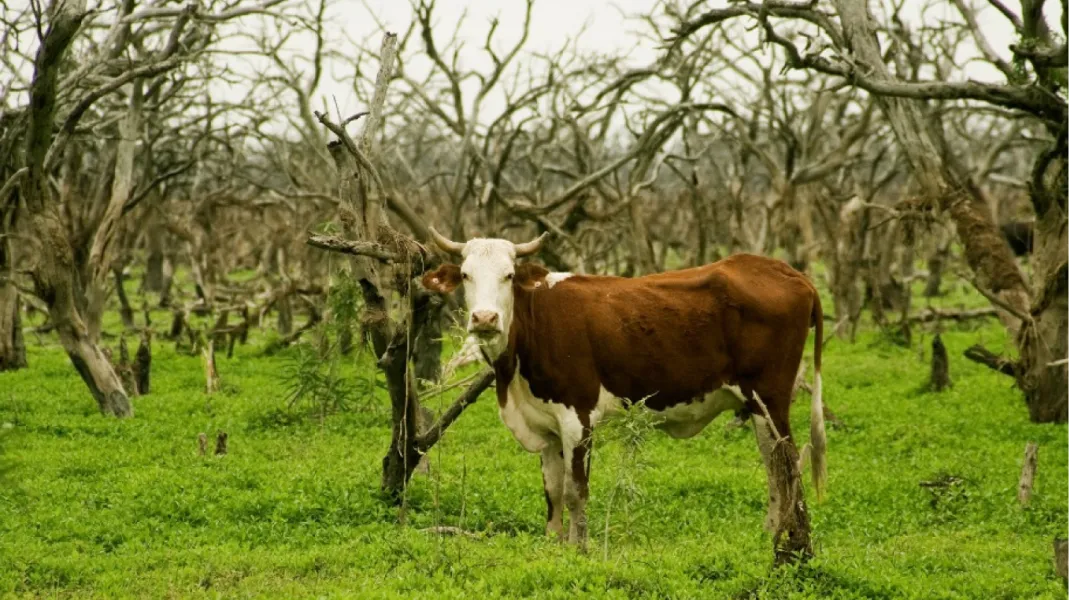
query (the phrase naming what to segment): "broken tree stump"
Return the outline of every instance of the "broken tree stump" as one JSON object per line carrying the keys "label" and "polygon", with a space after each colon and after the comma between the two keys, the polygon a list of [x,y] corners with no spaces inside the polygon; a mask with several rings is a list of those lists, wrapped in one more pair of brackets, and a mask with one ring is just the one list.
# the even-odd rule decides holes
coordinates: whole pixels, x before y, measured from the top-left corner
{"label": "broken tree stump", "polygon": [[1023,465],[1019,483],[1017,499],[1022,507],[1027,507],[1030,501],[1032,493],[1037,465],[1038,456],[1038,445],[1034,442],[1029,442],[1026,446]]}
{"label": "broken tree stump", "polygon": [[932,342],[932,351],[931,370],[929,387],[933,391],[940,392],[951,386],[951,382],[949,374],[949,360],[947,350],[941,339],[940,335],[936,334]]}
{"label": "broken tree stump", "polygon": [[208,442],[208,438],[206,433],[202,432],[198,435],[198,445],[199,455],[203,456],[207,454]]}
{"label": "broken tree stump", "polygon": [[214,349],[214,339],[209,339],[206,346],[203,351],[203,357],[205,376],[206,393],[211,394],[219,389],[220,380],[216,365]]}
{"label": "broken tree stump", "polygon": [[226,455],[228,450],[227,448],[228,438],[228,434],[222,430],[217,432],[216,440],[215,455],[217,456]]}
{"label": "broken tree stump", "polygon": [[140,395],[144,395],[150,393],[151,351],[151,329],[145,329],[142,333],[138,349],[135,354],[133,367],[137,389]]}
{"label": "broken tree stump", "polygon": [[1065,538],[1060,538],[1056,537],[1053,542],[1054,554],[1054,567],[1056,575],[1061,578],[1064,582],[1069,581],[1069,541]]}

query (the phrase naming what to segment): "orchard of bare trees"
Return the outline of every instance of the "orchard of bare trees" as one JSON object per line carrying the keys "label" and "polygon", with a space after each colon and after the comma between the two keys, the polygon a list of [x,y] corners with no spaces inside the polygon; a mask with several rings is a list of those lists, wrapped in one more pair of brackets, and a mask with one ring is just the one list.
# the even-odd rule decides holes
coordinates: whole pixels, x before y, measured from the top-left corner
{"label": "orchard of bare trees", "polygon": [[[5,0],[0,38],[0,371],[35,373],[34,345],[58,344],[81,383],[63,402],[96,405],[105,416],[140,419],[139,402],[167,389],[157,349],[166,343],[202,360],[209,393],[217,364],[223,381],[235,346],[266,339],[262,361],[300,346],[316,346],[320,357],[370,355],[388,396],[390,439],[373,443],[382,456],[380,487],[398,504],[429,452],[494,380],[473,340],[456,331],[466,311],[461,298],[428,293],[419,279],[445,259],[433,231],[455,241],[487,236],[522,242],[544,236],[537,259],[551,271],[631,277],[708,264],[740,252],[780,258],[809,277],[824,295],[825,346],[864,354],[869,333],[895,347],[927,352],[933,334],[950,374],[982,363],[1016,399],[1012,410],[1031,423],[1065,423],[1069,414],[1069,301],[1067,297],[1067,3],[1039,0],[785,0],[702,2],[667,0],[626,15],[628,44],[644,49],[642,62],[622,52],[592,50],[583,27],[548,41],[538,36],[539,0],[502,2],[498,18],[481,20],[430,0],[412,0],[407,19],[388,21],[365,4],[340,0]],[[1008,342],[992,347],[990,333],[948,353],[937,334],[956,326],[992,329]],[[827,417],[848,421],[854,404],[827,393]],[[446,388],[461,394],[435,411],[429,398]],[[918,362],[909,377],[920,386],[936,373]],[[967,307],[939,302],[949,295],[976,297]],[[338,24],[348,14],[359,14],[360,32]],[[971,396],[968,405],[985,412],[990,399]],[[128,337],[141,346],[132,360],[126,347]]]}

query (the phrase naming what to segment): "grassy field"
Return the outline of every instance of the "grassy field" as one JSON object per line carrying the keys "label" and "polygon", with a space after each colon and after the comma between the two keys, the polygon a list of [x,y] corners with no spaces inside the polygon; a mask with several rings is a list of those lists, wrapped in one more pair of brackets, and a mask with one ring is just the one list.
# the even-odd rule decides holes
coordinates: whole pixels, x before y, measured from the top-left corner
{"label": "grassy field", "polygon": [[[676,441],[658,433],[649,436],[636,459],[606,435],[595,446],[590,506],[591,552],[585,556],[543,538],[544,506],[538,456],[524,453],[498,419],[491,393],[470,408],[432,453],[431,474],[415,476],[407,497],[403,520],[377,496],[381,461],[389,436],[387,399],[367,355],[345,361],[339,372],[352,391],[343,409],[320,420],[287,403],[283,379],[298,350],[262,357],[262,336],[219,363],[225,390],[205,396],[200,358],[177,353],[169,342],[155,344],[152,394],[135,400],[136,418],[120,421],[102,417],[55,341],[29,335],[31,369],[0,375],[0,443],[4,451],[0,490],[0,595],[19,597],[381,597],[836,598],[1065,598],[1065,590],[1052,571],[1051,541],[1067,531],[1067,431],[1064,425],[1032,425],[1011,380],[964,360],[960,353],[977,340],[998,352],[1008,345],[1000,325],[992,321],[946,326],[954,388],[941,394],[925,392],[931,336],[917,329],[912,348],[900,347],[876,331],[864,332],[854,345],[832,340],[825,355],[825,400],[843,424],[829,429],[829,495],[822,504],[810,503],[817,557],[805,566],[771,570],[771,537],[762,530],[766,502],[765,477],[751,429],[727,429],[724,416],[692,440]],[[1016,485],[1026,442],[1039,442],[1039,466],[1033,502],[1026,510],[1016,505]],[[197,434],[229,432],[228,456],[198,456]],[[792,420],[801,442],[808,437],[807,397],[796,404]],[[459,527],[469,535],[441,535],[427,529],[440,525]],[[427,401],[434,409],[448,405],[453,392]],[[943,302],[983,305],[958,293]]]}

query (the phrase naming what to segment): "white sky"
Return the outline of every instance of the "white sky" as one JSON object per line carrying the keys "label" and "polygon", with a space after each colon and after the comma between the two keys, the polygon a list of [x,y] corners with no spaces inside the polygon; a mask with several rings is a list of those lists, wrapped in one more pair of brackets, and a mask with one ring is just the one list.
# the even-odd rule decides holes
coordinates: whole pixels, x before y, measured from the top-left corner
{"label": "white sky", "polygon": [[[645,66],[657,58],[661,51],[650,39],[643,40],[635,33],[644,25],[625,17],[652,10],[664,14],[664,5],[653,0],[535,0],[527,51],[538,52],[559,48],[585,28],[577,43],[579,51],[626,56],[631,66]],[[460,64],[478,65],[487,63],[482,44],[492,19],[499,18],[496,47],[500,52],[512,44],[521,31],[525,4],[523,0],[437,0],[435,12],[435,37],[440,48],[447,43],[461,15],[467,13],[457,36],[465,42]],[[407,0],[331,0],[328,9],[328,28],[336,50],[355,53],[351,44],[343,36],[356,40],[368,39],[373,49],[377,50],[380,30],[373,13],[392,31],[403,33],[415,17]],[[328,65],[314,105],[321,108],[327,100],[332,109],[336,101],[342,113],[349,114],[362,109],[352,92],[351,68],[341,60]],[[1008,21],[984,0],[965,0],[970,4],[981,7],[978,20],[992,47],[1007,59],[1011,57],[1008,47],[1016,38]],[[957,21],[961,18],[948,0],[907,0],[902,18],[912,25],[935,25],[947,18]],[[961,77],[1001,82],[1004,78],[991,65],[970,61]],[[310,37],[297,37],[290,41],[289,52],[295,57],[308,57],[312,52]],[[1046,4],[1048,22],[1059,32],[1060,2],[1049,0]],[[221,84],[217,88],[219,95],[236,100],[244,93]],[[292,0],[286,4],[306,4],[300,11],[309,15],[317,0]],[[258,19],[244,19],[239,26],[246,32],[257,29]],[[8,11],[16,11],[30,0],[7,0]],[[407,65],[411,74],[419,76],[427,65],[416,63]],[[705,2],[706,8],[728,6],[727,0]],[[782,21],[776,28],[782,34],[790,33],[791,26]],[[410,44],[410,51],[423,48],[417,34]],[[494,114],[495,99],[489,98],[486,112]],[[967,45],[961,52],[976,55],[975,47]],[[36,40],[28,38],[22,47],[36,47]],[[936,5],[921,16],[920,9],[930,3]],[[756,42],[760,34],[756,28],[748,34]],[[227,40],[227,45],[244,45],[241,41]],[[113,0],[102,0],[103,6],[113,6]],[[829,6],[830,0],[821,0],[821,5]],[[752,24],[752,18],[737,19]],[[516,66],[525,66],[521,58]],[[139,6],[150,4],[141,0]]]}
{"label": "white sky", "polygon": [[[647,0],[535,0],[527,50],[538,52],[559,48],[586,27],[577,44],[579,50],[627,57],[627,62],[636,67],[651,64],[661,53],[651,40],[641,40],[636,32],[644,25],[628,17],[653,10],[663,16],[665,8],[658,2]],[[458,34],[465,44],[461,57],[462,64],[482,64],[486,56],[481,47],[491,20],[498,16],[497,50],[506,49],[521,32],[525,6],[524,0],[483,0],[475,2],[460,0],[437,0],[435,11],[435,37],[439,48],[446,43],[461,16],[466,15]],[[391,31],[403,33],[415,17],[407,0],[333,0],[328,12],[333,29],[346,32],[352,39],[372,39],[376,49],[380,30],[372,13]],[[980,8],[978,20],[991,46],[1006,59],[1013,57],[1007,47],[1015,41],[1015,33],[1007,20],[984,0],[965,0]],[[949,1],[907,0],[901,17],[912,26],[935,25],[944,20],[960,21],[960,17]],[[346,114],[363,109],[355,101],[346,69],[336,69],[321,85],[320,96],[340,105],[341,112]],[[967,65],[960,77],[997,82],[1005,81],[1003,75],[986,62],[961,60]],[[1056,0],[1049,0],[1046,9],[1049,24],[1059,31],[1060,5]],[[978,55],[974,45],[962,44],[961,54]],[[727,0],[706,1],[706,8],[728,6]],[[789,24],[782,22],[776,28],[782,35],[790,31]],[[418,37],[409,43],[415,50],[423,47]],[[486,107],[489,114],[496,112],[492,98]],[[409,71],[422,71],[420,64],[409,65]],[[757,30],[749,34],[755,42],[760,38]],[[934,3],[922,16],[920,8]],[[346,48],[349,43],[341,41],[340,48]],[[292,47],[300,54],[300,46]]]}

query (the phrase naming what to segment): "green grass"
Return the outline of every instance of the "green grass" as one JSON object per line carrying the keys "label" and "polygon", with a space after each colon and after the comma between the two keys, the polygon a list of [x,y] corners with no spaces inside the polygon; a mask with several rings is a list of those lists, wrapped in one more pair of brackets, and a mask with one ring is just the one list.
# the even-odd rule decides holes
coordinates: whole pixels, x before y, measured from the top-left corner
{"label": "green grass", "polygon": [[[378,495],[381,460],[389,438],[389,408],[382,388],[361,384],[345,410],[319,421],[288,409],[282,382],[295,350],[261,358],[262,335],[219,364],[226,391],[206,397],[199,358],[178,354],[167,341],[155,344],[152,394],[135,400],[136,418],[120,421],[103,417],[53,340],[29,336],[31,369],[0,375],[0,442],[5,450],[0,491],[0,595],[102,597],[481,597],[732,598],[1065,598],[1062,583],[1053,576],[1051,540],[1067,531],[1067,433],[1065,425],[1033,425],[1011,380],[962,359],[962,350],[979,339],[995,352],[1007,349],[1002,327],[990,321],[945,327],[954,387],[943,394],[925,393],[931,336],[917,328],[912,349],[894,345],[882,334],[866,330],[854,345],[832,340],[825,355],[825,399],[844,425],[829,429],[829,483],[826,501],[810,505],[817,556],[804,567],[771,570],[771,537],[762,530],[766,501],[765,476],[750,428],[726,430],[723,416],[694,439],[677,441],[657,432],[646,441],[638,496],[627,509],[613,505],[607,561],[603,553],[606,499],[625,466],[618,443],[600,443],[594,457],[589,510],[592,552],[587,556],[543,538],[544,506],[538,456],[523,451],[498,419],[491,393],[470,408],[433,452],[431,476],[417,475],[408,493],[404,525]],[[1016,484],[1026,442],[1039,442],[1039,468],[1033,502],[1027,510],[1016,505]],[[197,455],[197,434],[229,432],[228,456]],[[370,384],[379,378],[366,355],[346,361],[342,373],[352,381]],[[808,398],[796,403],[791,420],[801,442],[808,438]],[[936,495],[918,484],[951,474],[964,482]],[[474,535],[448,538],[421,530],[437,525],[459,526]],[[984,305],[957,288],[940,305]],[[433,408],[447,406],[451,395],[427,400]],[[169,323],[163,311],[154,316],[159,331]],[[108,330],[118,331],[115,315],[108,315]]]}

